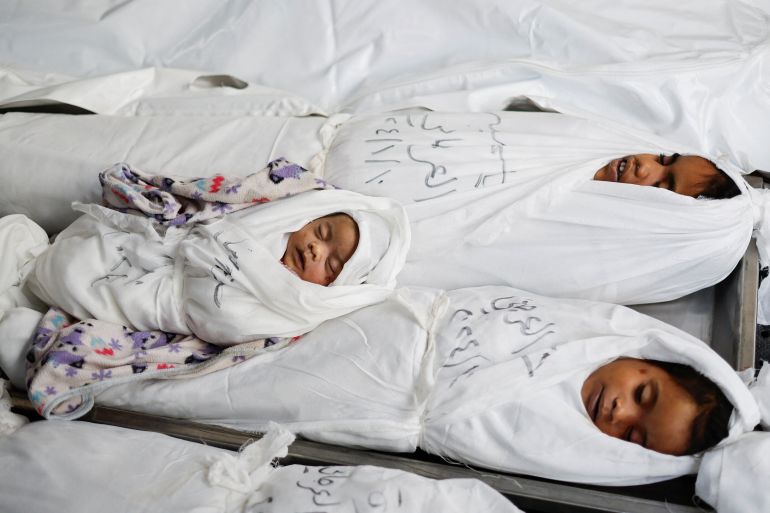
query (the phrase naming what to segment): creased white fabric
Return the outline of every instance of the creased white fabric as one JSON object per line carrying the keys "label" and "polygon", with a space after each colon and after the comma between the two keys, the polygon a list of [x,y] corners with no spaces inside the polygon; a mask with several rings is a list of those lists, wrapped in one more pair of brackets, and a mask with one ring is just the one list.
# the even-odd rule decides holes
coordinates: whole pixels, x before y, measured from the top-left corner
{"label": "creased white fabric", "polygon": [[426,333],[437,292],[404,291],[400,288],[394,296],[381,303],[326,322],[283,350],[271,353],[271,365],[260,359],[250,359],[224,371],[190,380],[152,381],[114,387],[100,393],[97,399],[99,404],[222,425],[246,431],[265,431],[272,420],[310,439],[350,446],[409,453],[417,447],[424,401],[430,389],[430,382],[425,373]]}
{"label": "creased white fabric", "polygon": [[359,239],[354,253],[346,263],[338,276],[334,281],[333,285],[353,285],[363,283],[379,283],[384,279],[387,283],[389,279],[386,273],[377,273],[378,265],[387,255],[391,237],[391,228],[386,220],[376,214],[363,211],[350,211],[345,213],[351,216],[357,224]]}
{"label": "creased white fabric", "polygon": [[[174,333],[193,334],[211,343],[226,345],[269,337],[289,337],[303,334],[323,321],[381,301],[390,294],[409,247],[410,229],[403,208],[387,198],[373,198],[346,191],[328,190],[309,192],[246,209],[208,223],[171,229],[160,237],[149,219],[125,214],[96,205],[82,205],[86,214],[61,233],[48,251],[38,257],[30,285],[35,294],[49,304],[56,305],[80,319],[93,318],[127,325],[139,330],[159,329]],[[304,281],[282,265],[278,241],[286,234],[297,230],[313,219],[345,209],[368,211],[382,218],[387,224],[391,235],[386,253],[370,274],[377,275],[377,283],[325,287]]]}
{"label": "creased white fabric", "polygon": [[[317,133],[326,119],[321,117],[299,117],[243,116],[236,113],[227,116],[185,115],[172,109],[163,115],[128,117],[100,115],[71,116],[11,113],[0,116],[0,151],[3,156],[1,173],[8,186],[0,189],[0,214],[23,213],[51,234],[61,231],[79,215],[69,207],[73,201],[96,203],[101,200],[101,190],[95,173],[121,161],[128,162],[140,169],[193,178],[220,174],[246,176],[270,161],[283,157],[304,167],[322,146]],[[36,180],[28,179],[33,171]]]}
{"label": "creased white fabric", "polygon": [[34,309],[23,307],[19,307],[5,311],[0,321],[0,367],[8,377],[10,382],[19,390],[27,389],[26,380],[26,369],[27,361],[26,356],[30,348],[34,331],[44,314]]}
{"label": "creased white fabric", "polygon": [[267,363],[248,361],[227,370],[226,375],[211,375],[184,382],[147,382],[119,386],[98,395],[99,404],[199,420],[241,429],[264,429],[270,419],[279,421],[292,431],[315,440],[394,451],[412,451],[418,446],[434,454],[483,467],[570,481],[624,485],[658,481],[696,471],[699,458],[667,456],[603,434],[593,425],[578,396],[581,383],[591,370],[620,356],[668,360],[691,365],[720,385],[736,408],[729,440],[753,429],[761,417],[756,401],[736,372],[705,344],[670,326],[620,306],[589,301],[547,298],[509,287],[482,287],[448,292],[403,289],[384,302],[325,323]]}
{"label": "creased white fabric", "polygon": [[301,116],[324,113],[321,109],[295,94],[267,87],[251,84],[232,76],[189,70],[158,68],[146,68],[88,78],[63,77],[52,74],[43,75],[0,66],[0,106],[7,108],[27,107],[42,104],[63,104],[75,106],[98,114],[151,116],[160,115],[197,115],[204,112],[209,116]]}
{"label": "creased white fabric", "polygon": [[35,512],[52,513],[63,511],[130,513],[140,511],[150,513],[204,513],[241,512],[243,499],[224,488],[211,487],[205,479],[209,461],[222,453],[221,449],[183,441],[155,433],[81,422],[40,421],[26,425],[10,436],[0,439],[0,491],[4,511],[11,513]]}
{"label": "creased white fabric", "polygon": [[16,387],[24,388],[25,376],[25,357],[30,336],[41,316],[37,310],[46,308],[28,289],[26,285],[27,276],[34,267],[35,258],[48,247],[48,237],[40,227],[24,215],[8,215],[0,218],[0,297],[0,366]]}
{"label": "creased white fabric", "polygon": [[0,439],[1,439],[11,434],[28,422],[28,418],[10,411],[12,405],[10,396],[7,391],[7,381],[0,378]]}
{"label": "creased white fabric", "polygon": [[[150,513],[240,513],[247,511],[282,513],[289,511],[318,511],[319,506],[329,513],[347,513],[354,511],[389,511],[399,507],[403,511],[418,513],[482,511],[493,513],[520,513],[519,509],[487,485],[472,479],[433,480],[398,470],[366,466],[348,467],[291,465],[270,470],[254,485],[260,487],[238,491],[209,482],[210,472],[222,459],[243,463],[244,453],[235,456],[229,451],[153,433],[97,424],[52,421],[33,423],[0,440],[0,493],[5,513],[57,513],[62,511],[126,513],[140,511]],[[280,434],[273,448],[281,447],[277,454],[286,453],[287,438]],[[265,449],[264,444],[257,442],[244,450]],[[268,434],[266,442],[275,435]]]}
{"label": "creased white fabric", "polygon": [[699,152],[649,134],[570,116],[548,113],[446,113],[421,111],[406,113],[386,113],[354,117],[343,123],[325,155],[324,178],[349,190],[393,197],[405,204],[412,224],[412,246],[398,283],[449,289],[486,284],[506,284],[545,295],[588,298],[627,305],[667,301],[713,285],[729,274],[745,251],[755,225],[755,203],[738,169],[724,162],[724,170],[738,183],[743,195],[727,200],[695,199],[652,187],[591,181],[596,171],[614,158],[636,153],[695,154]]}
{"label": "creased white fabric", "polygon": [[[436,381],[426,411],[421,447],[429,452],[478,465],[516,473],[520,472],[569,481],[618,485],[652,482],[696,471],[698,463],[697,457],[664,455],[603,434],[594,426],[579,398],[579,387],[592,370],[621,356],[687,363],[717,383],[736,408],[730,441],[753,428],[759,421],[759,412],[754,398],[731,367],[706,345],[683,332],[624,307],[595,302],[547,298],[506,287],[486,287],[448,292],[448,308],[432,330],[436,341]],[[565,394],[564,382],[574,390]]]}
{"label": "creased white fabric", "polygon": [[719,513],[733,513],[764,512],[770,510],[770,493],[768,493],[767,484],[770,479],[770,432],[751,432],[731,443],[707,452],[704,456],[696,481],[696,494],[710,504]]}
{"label": "creased white fabric", "polygon": [[749,384],[749,388],[759,407],[761,415],[761,421],[762,425],[765,430],[770,430],[770,365],[767,361],[763,362],[758,377]]}
{"label": "creased white fabric", "polygon": [[44,230],[24,215],[17,214],[4,216],[0,220],[0,253],[2,257],[0,261],[0,319],[5,311],[18,307],[39,307],[40,303],[35,298],[30,296],[25,286],[26,277],[34,267],[35,258],[48,247],[48,238]]}
{"label": "creased white fabric", "polygon": [[[527,95],[550,108],[645,128],[709,153],[726,155],[748,170],[770,168],[770,150],[756,134],[768,133],[770,98],[764,84],[768,83],[768,31],[770,10],[763,1],[686,0],[673,4],[665,0],[647,2],[595,0],[582,2],[537,0],[458,2],[449,9],[439,0],[344,3],[301,1],[286,6],[263,0],[255,2],[202,0],[193,7],[182,1],[165,2],[162,7],[148,1],[135,0],[119,5],[110,0],[77,0],[63,7],[57,2],[12,2],[0,7],[0,63],[36,71],[31,78],[17,72],[3,82],[13,94],[24,82],[46,86],[61,80],[135,71],[149,66],[188,68],[200,74],[228,74],[251,83],[291,92],[328,111],[369,112],[421,105],[440,110],[500,110],[516,97]],[[171,97],[167,103],[181,110],[192,104]],[[163,109],[163,98],[151,98],[150,109]],[[210,100],[199,105],[200,111],[217,110]],[[304,37],[286,38],[288,25]],[[137,92],[153,91],[151,77]],[[226,102],[238,94],[213,94]],[[103,87],[96,96],[111,97]],[[94,94],[81,100],[95,104]],[[142,70],[147,78],[157,72]],[[134,96],[119,101],[137,102]]]}
{"label": "creased white fabric", "polygon": [[224,487],[242,493],[249,493],[258,492],[261,486],[273,470],[271,464],[274,459],[286,456],[289,445],[294,441],[295,436],[277,424],[268,425],[268,431],[257,441],[251,443],[240,451],[237,457],[225,452],[209,467],[208,480],[212,485]]}

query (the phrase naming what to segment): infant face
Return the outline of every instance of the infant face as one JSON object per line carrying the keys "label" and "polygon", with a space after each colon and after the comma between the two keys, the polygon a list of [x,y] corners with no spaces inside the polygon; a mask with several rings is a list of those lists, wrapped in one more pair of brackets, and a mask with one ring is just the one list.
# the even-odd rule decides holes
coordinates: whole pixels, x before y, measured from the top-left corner
{"label": "infant face", "polygon": [[302,280],[321,285],[327,286],[335,280],[340,273],[345,263],[351,258],[357,246],[359,237],[357,225],[351,217],[345,214],[333,214],[310,222],[289,236],[285,252],[281,260],[283,264],[299,276]]}
{"label": "infant face", "polygon": [[611,161],[595,173],[593,180],[616,182],[655,187],[664,188],[683,195],[694,197],[700,196],[714,179],[720,174],[717,168],[707,159],[697,156],[682,156],[678,154],[668,155],[638,154],[619,158]]}
{"label": "infant face", "polygon": [[664,370],[639,359],[623,358],[600,367],[585,380],[581,390],[581,398],[588,414],[598,428],[605,434],[641,445],[649,449],[666,454],[683,455],[689,447],[694,423],[700,409],[691,395],[685,390]]}

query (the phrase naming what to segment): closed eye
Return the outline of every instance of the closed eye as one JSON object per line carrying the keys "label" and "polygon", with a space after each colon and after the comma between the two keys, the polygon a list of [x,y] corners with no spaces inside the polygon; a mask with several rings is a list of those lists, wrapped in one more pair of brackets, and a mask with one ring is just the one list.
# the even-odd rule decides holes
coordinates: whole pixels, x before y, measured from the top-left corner
{"label": "closed eye", "polygon": [[643,384],[642,384],[636,387],[634,394],[634,398],[637,404],[642,404],[643,397],[645,385]]}
{"label": "closed eye", "polygon": [[663,165],[670,165],[676,162],[681,155],[677,153],[675,153],[669,156],[664,155],[666,154],[661,153],[658,157],[658,162]]}

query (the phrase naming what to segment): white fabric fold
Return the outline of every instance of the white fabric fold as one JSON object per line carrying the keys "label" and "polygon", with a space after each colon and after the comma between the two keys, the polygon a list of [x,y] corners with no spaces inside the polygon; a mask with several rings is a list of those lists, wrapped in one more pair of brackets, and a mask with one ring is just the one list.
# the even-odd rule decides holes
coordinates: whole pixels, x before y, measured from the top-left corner
{"label": "white fabric fold", "polygon": [[707,345],[677,329],[621,306],[587,301],[549,298],[506,287],[484,287],[447,292],[451,304],[436,326],[435,384],[428,401],[420,447],[428,452],[482,467],[569,481],[620,486],[655,482],[697,471],[699,456],[675,456],[659,453],[604,434],[592,422],[579,395],[583,382],[593,370],[620,357],[663,360],[689,365],[719,385],[735,409],[728,436],[719,446],[730,443],[755,427],[761,418],[756,401],[734,370]]}
{"label": "white fabric fold", "polygon": [[594,368],[622,356],[667,360],[690,365],[719,385],[736,409],[727,444],[755,427],[761,418],[757,402],[737,373],[707,345],[666,324],[620,306],[590,301],[547,298],[509,287],[480,287],[446,292],[403,288],[383,302],[324,323],[296,343],[281,351],[269,362],[253,359],[228,369],[226,379],[216,374],[179,382],[147,382],[118,386],[99,395],[99,404],[163,415],[172,415],[249,431],[264,430],[271,419],[306,438],[348,446],[409,453],[417,447],[437,455],[481,467],[571,481],[625,485],[647,483],[697,471],[698,456],[678,457],[657,453],[601,433],[590,420],[578,395],[583,380]]}
{"label": "white fabric fold", "polygon": [[[214,223],[196,227],[189,238],[180,244],[180,254],[186,261],[182,305],[186,321],[194,333],[208,341],[228,339],[232,342],[252,340],[269,336],[296,336],[311,330],[323,321],[384,300],[392,292],[397,274],[403,266],[410,243],[410,228],[404,209],[393,200],[366,196],[343,190],[325,190],[309,192],[261,205],[256,212],[240,211]],[[389,232],[388,246],[383,255],[370,272],[366,283],[322,286],[304,281],[285,268],[263,243],[276,235],[295,231],[315,219],[338,211],[367,211],[379,217],[386,225]],[[206,270],[218,268],[217,262],[232,263],[230,273],[219,281],[211,279]],[[224,283],[217,297],[218,283]],[[219,297],[218,303],[210,299]]]}
{"label": "white fabric fold", "polygon": [[[324,321],[381,301],[391,294],[396,276],[402,267],[410,244],[410,228],[404,209],[396,201],[339,190],[319,190],[281,199],[229,214],[223,218],[189,227],[170,227],[162,237],[157,233],[150,219],[126,214],[92,204],[78,206],[87,213],[60,233],[51,248],[40,256],[30,277],[30,287],[37,296],[81,319],[93,318],[126,325],[138,330],[160,330],[182,334],[193,334],[208,342],[227,345],[270,337],[292,337],[305,333]],[[371,283],[323,286],[301,280],[281,263],[282,238],[313,220],[339,211],[364,211],[381,219],[389,233],[387,248],[368,274]]]}
{"label": "white fabric fold", "polygon": [[269,477],[273,469],[272,463],[274,459],[286,456],[289,446],[296,437],[286,429],[272,422],[268,427],[268,431],[258,440],[250,443],[235,456],[225,452],[211,464],[208,474],[208,480],[212,485],[224,487],[234,491],[246,494],[253,494],[251,500],[261,500],[262,496],[258,493],[261,486]]}
{"label": "white fabric fold", "polygon": [[248,83],[236,77],[193,70],[157,67],[131,70],[87,78],[37,74],[19,69],[11,69],[0,66],[0,107],[9,108],[51,104],[71,105],[97,114],[120,115],[144,115],[184,114],[231,115],[302,116],[314,114],[324,114],[323,110],[298,95],[277,89]]}
{"label": "white fabric fold", "polygon": [[762,427],[766,430],[770,430],[770,364],[765,361],[762,364],[759,374],[753,382],[749,384],[749,388],[759,407]]}
{"label": "white fabric fold", "polygon": [[653,187],[592,181],[595,172],[613,159],[635,153],[708,155],[642,131],[560,114],[511,112],[459,113],[418,111],[375,114],[355,117],[344,123],[327,151],[324,176],[329,182],[361,193],[394,197],[406,206],[412,228],[412,246],[398,283],[449,289],[486,284],[505,284],[544,295],[586,298],[622,304],[652,303],[671,300],[717,283],[731,272],[748,246],[754,224],[755,207],[738,167],[724,166],[743,194],[727,200],[696,199]]}
{"label": "white fabric fold", "polygon": [[2,257],[0,261],[0,318],[4,311],[17,307],[41,307],[40,303],[28,294],[24,285],[28,275],[34,267],[36,257],[48,247],[48,237],[43,229],[24,215],[17,214],[0,217],[0,253]]}
{"label": "white fabric fold", "polygon": [[[521,513],[519,509],[490,487],[475,479],[434,480],[399,470],[367,466],[320,466],[292,465],[271,469],[258,490],[237,491],[210,482],[210,463],[232,454],[225,450],[149,432],[81,422],[41,421],[25,426],[8,437],[0,437],[0,493],[4,513],[58,513],[62,511],[130,513],[242,513],[246,512],[275,513],[321,511],[332,513],[348,513],[352,511],[402,511],[410,513],[464,513],[472,510],[493,513]],[[254,451],[267,458],[287,442],[283,435],[273,440],[275,446]],[[235,459],[247,472],[253,467],[240,456]]]}
{"label": "white fabric fold", "polygon": [[0,377],[0,438],[10,435],[22,426],[29,422],[27,418],[23,416],[10,411],[12,405],[10,396],[8,393],[7,388],[8,382]]}
{"label": "white fabric fold", "polygon": [[770,479],[770,432],[752,432],[744,435],[731,443],[722,445],[705,453],[696,481],[696,494],[708,503],[719,513],[757,513],[770,511],[770,495],[767,484]]}

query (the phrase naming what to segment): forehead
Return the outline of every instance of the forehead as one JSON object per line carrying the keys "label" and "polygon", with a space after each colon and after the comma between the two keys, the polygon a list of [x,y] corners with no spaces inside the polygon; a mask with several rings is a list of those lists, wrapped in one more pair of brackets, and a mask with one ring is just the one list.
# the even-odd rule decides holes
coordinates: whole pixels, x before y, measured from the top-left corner
{"label": "forehead", "polygon": [[691,155],[685,155],[678,158],[674,163],[670,165],[671,172],[675,181],[675,192],[690,196],[697,196],[703,193],[708,186],[720,173],[713,163],[702,157]]}
{"label": "forehead", "polygon": [[345,236],[354,235],[357,240],[358,236],[358,226],[354,219],[348,215],[343,213],[333,214],[319,219],[318,221],[323,221],[325,220],[331,223],[335,232],[335,236]]}
{"label": "forehead", "polygon": [[648,448],[663,453],[680,455],[686,452],[690,444],[694,422],[700,412],[700,409],[694,399],[665,372],[666,379],[662,386],[656,405],[646,418],[647,442]]}

